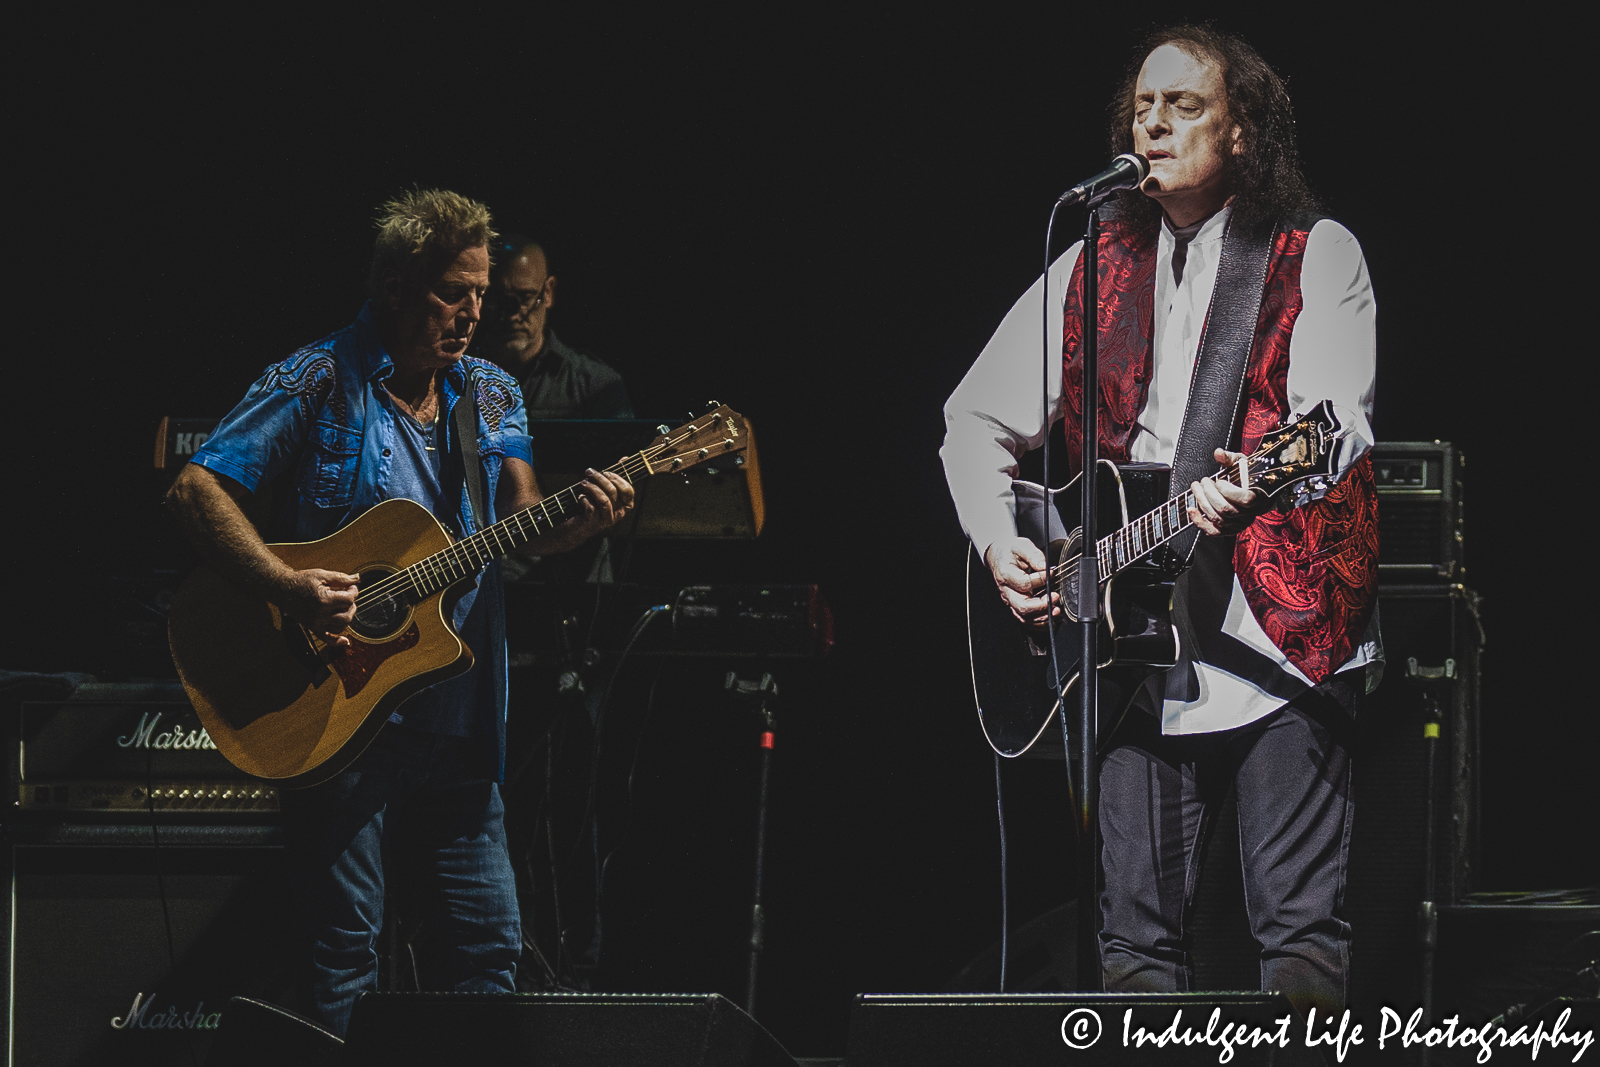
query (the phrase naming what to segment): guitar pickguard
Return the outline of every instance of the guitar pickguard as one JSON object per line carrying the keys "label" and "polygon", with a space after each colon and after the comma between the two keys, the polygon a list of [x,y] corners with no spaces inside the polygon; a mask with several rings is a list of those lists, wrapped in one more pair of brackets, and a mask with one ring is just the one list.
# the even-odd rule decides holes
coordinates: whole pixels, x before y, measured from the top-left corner
{"label": "guitar pickguard", "polygon": [[332,655],[328,663],[341,679],[347,699],[355,697],[366,685],[380,666],[392,656],[416,646],[421,636],[414,621],[402,634],[386,642],[371,643],[355,638],[346,649]]}

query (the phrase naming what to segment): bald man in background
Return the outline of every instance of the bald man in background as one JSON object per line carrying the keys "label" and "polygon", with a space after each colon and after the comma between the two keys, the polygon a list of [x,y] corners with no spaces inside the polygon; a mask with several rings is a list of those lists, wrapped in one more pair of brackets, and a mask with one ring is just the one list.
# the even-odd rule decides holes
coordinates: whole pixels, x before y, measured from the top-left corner
{"label": "bald man in background", "polygon": [[622,377],[607,363],[566,346],[548,326],[548,314],[555,301],[557,277],[550,271],[548,256],[541,245],[528,237],[513,234],[500,239],[495,250],[494,273],[484,325],[484,344],[477,353],[505,369],[518,379],[529,419],[630,419],[635,416]]}

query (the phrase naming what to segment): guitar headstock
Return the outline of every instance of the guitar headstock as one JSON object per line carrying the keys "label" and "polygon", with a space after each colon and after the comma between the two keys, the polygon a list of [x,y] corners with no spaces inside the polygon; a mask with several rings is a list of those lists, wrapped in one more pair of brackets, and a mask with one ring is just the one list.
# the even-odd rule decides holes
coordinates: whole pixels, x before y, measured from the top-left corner
{"label": "guitar headstock", "polygon": [[1292,486],[1294,505],[1298,506],[1320,498],[1332,487],[1337,447],[1343,429],[1329,401],[1325,400],[1309,412],[1287,425],[1263,435],[1256,451],[1249,458],[1250,486],[1271,497]]}
{"label": "guitar headstock", "polygon": [[659,436],[639,454],[646,460],[650,473],[682,470],[716,458],[743,453],[748,446],[750,435],[743,416],[726,406],[713,404],[706,413],[670,431],[663,425]]}

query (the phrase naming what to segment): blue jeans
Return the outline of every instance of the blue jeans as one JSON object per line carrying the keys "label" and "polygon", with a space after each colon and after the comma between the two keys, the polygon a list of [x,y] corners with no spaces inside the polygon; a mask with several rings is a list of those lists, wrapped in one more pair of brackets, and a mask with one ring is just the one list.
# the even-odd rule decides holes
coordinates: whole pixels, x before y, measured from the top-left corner
{"label": "blue jeans", "polygon": [[[378,970],[377,942],[384,921],[385,871],[402,858],[426,880],[421,898],[430,906],[429,920],[443,946],[438,984],[445,991],[511,992],[521,945],[520,917],[503,824],[504,808],[492,776],[488,741],[409,730],[390,723],[352,766],[316,788],[285,794],[289,851],[301,897],[300,916],[310,940],[311,992],[314,1020],[337,1035],[345,1034],[354,1002],[362,991],[375,990]],[[402,842],[410,856],[395,855]]]}

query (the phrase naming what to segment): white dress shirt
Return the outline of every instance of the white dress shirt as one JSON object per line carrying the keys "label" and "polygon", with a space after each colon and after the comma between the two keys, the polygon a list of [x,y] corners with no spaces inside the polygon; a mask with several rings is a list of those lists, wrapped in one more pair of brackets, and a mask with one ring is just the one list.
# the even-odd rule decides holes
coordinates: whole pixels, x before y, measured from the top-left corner
{"label": "white dress shirt", "polygon": [[[1083,244],[1079,241],[1017,300],[945,406],[947,432],[941,455],[960,522],[981,555],[993,544],[1016,537],[1012,485],[1020,455],[1043,444],[1046,427],[1061,416],[1063,297]],[[1375,365],[1375,307],[1366,265],[1356,239],[1340,224],[1324,218],[1310,230],[1301,268],[1302,309],[1291,336],[1287,391],[1291,414],[1301,415],[1327,398],[1348,431],[1334,469],[1341,474],[1370,448]],[[1201,224],[1190,239],[1180,281],[1174,276],[1173,258],[1180,239],[1165,221],[1157,250],[1153,366],[1148,395],[1129,444],[1131,460],[1172,463],[1205,319],[1211,301],[1228,213],[1226,208]],[[1167,700],[1162,711],[1163,731],[1170,734],[1209,732],[1245,725],[1285,704],[1284,685],[1273,685],[1278,695],[1207,663],[1195,662],[1201,688],[1196,701]],[[1284,674],[1307,688],[1312,684],[1269,639],[1254,617],[1235,576],[1223,631],[1273,661]],[[1364,641],[1341,672],[1376,663],[1380,657],[1375,616]],[[1041,335],[1041,298],[1048,289],[1048,344]]]}

